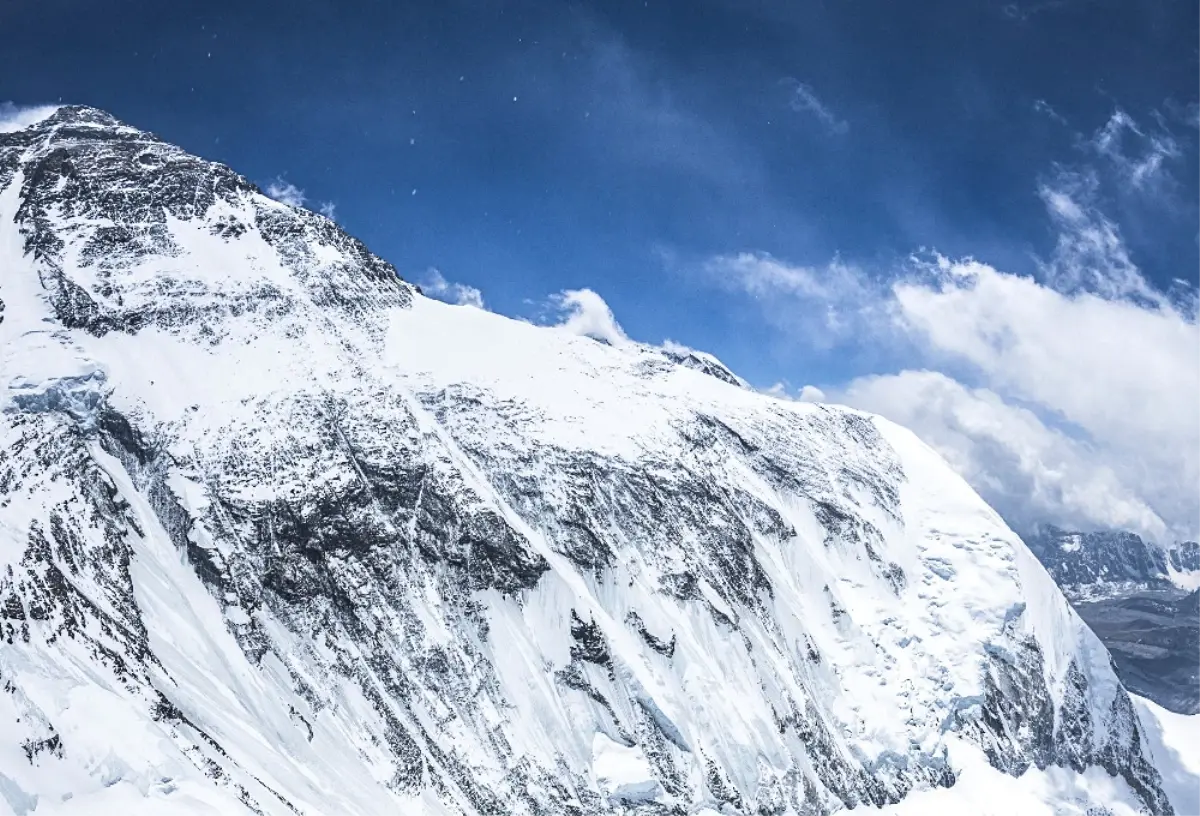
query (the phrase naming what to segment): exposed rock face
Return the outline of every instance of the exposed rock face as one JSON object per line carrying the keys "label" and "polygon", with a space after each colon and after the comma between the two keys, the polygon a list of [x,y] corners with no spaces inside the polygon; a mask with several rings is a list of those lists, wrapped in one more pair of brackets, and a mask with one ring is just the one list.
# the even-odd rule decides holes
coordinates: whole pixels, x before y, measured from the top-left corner
{"label": "exposed rock face", "polygon": [[1094,600],[1108,596],[1123,596],[1135,591],[1171,589],[1189,580],[1200,583],[1200,545],[1191,541],[1162,546],[1144,540],[1135,533],[1118,531],[1074,532],[1047,525],[1023,536],[1027,543],[1068,597],[1074,600]]}
{"label": "exposed rock face", "polygon": [[13,810],[127,789],[171,803],[213,802],[220,812],[543,814],[660,813],[818,814],[899,800],[914,789],[955,784],[948,744],[975,744],[996,767],[1015,775],[1030,767],[1106,768],[1152,813],[1172,812],[1108,655],[1017,537],[940,459],[903,429],[859,412],[771,399],[744,388],[719,362],[636,345],[621,348],[426,299],[328,219],[267,200],[243,178],[87,108],[65,108],[25,131],[0,136],[0,548],[0,797]]}

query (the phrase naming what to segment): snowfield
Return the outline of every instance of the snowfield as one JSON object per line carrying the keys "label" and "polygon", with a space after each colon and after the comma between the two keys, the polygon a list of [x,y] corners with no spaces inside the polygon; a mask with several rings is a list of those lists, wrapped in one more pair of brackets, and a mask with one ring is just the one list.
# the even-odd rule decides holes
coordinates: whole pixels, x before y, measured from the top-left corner
{"label": "snowfield", "polygon": [[537,814],[829,814],[849,809],[895,813],[1130,814],[1190,812],[1177,723],[1133,702],[1114,677],[1108,655],[1017,536],[936,454],[905,429],[858,411],[779,400],[744,388],[714,360],[633,343],[616,345],[425,298],[329,220],[270,201],[242,178],[89,108],[65,108],[0,143],[0,813]]}
{"label": "snowfield", "polygon": [[1163,787],[1178,814],[1200,814],[1200,715],[1185,715],[1168,711],[1152,701],[1135,697],[1134,701],[1147,738],[1147,745],[1163,778]]}

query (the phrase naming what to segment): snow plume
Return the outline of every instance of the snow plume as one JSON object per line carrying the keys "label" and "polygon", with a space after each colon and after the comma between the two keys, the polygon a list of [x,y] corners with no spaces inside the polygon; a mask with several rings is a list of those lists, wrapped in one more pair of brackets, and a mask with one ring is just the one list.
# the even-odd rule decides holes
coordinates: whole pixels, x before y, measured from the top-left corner
{"label": "snow plume", "polygon": [[336,220],[336,204],[332,201],[314,202],[315,206],[308,206],[309,199],[304,190],[280,176],[268,183],[265,192],[272,199],[289,206],[309,209],[319,213],[330,220]]}
{"label": "snow plume", "polygon": [[590,289],[566,290],[551,298],[552,305],[561,313],[561,320],[556,326],[569,332],[594,339],[615,347],[628,345],[631,341],[616,321],[610,308],[600,295]]}
{"label": "snow plume", "polygon": [[292,183],[285,180],[280,176],[269,183],[265,191],[268,196],[281,203],[294,207],[304,207],[307,199],[303,190]]}
{"label": "snow plume", "polygon": [[448,281],[437,268],[430,268],[419,282],[423,292],[428,296],[441,301],[458,305],[466,305],[481,309],[485,309],[482,293],[478,288],[459,283]]}
{"label": "snow plume", "polygon": [[7,133],[22,130],[46,118],[55,112],[59,106],[53,105],[31,106],[19,106],[10,101],[0,102],[0,133]]}

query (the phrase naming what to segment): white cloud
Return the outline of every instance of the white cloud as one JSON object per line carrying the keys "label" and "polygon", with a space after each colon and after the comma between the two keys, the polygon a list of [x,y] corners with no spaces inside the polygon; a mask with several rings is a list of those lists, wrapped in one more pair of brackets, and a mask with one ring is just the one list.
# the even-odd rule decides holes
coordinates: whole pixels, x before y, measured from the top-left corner
{"label": "white cloud", "polygon": [[[1062,174],[1039,190],[1059,237],[1041,280],[1006,273],[975,260],[916,262],[888,286],[878,286],[856,268],[835,261],[825,267],[794,266],[760,253],[716,257],[704,267],[707,275],[759,302],[768,323],[813,347],[829,346],[831,336],[904,359],[902,374],[858,379],[839,387],[801,389],[798,399],[842,401],[881,413],[915,428],[1015,524],[1049,521],[1071,526],[1129,528],[1157,539],[1196,536],[1200,509],[1200,342],[1193,287],[1184,306],[1149,287],[1131,258],[1117,226],[1098,209],[1086,176]],[[933,366],[956,375],[914,370]],[[786,397],[783,385],[770,390]]]}
{"label": "white cloud", "polygon": [[805,83],[790,79],[785,81],[791,90],[791,95],[789,101],[791,108],[797,112],[811,114],[827,129],[834,134],[845,134],[849,129],[849,123],[835,115],[822,101],[811,86]]}
{"label": "white cloud", "polygon": [[970,362],[995,386],[1016,397],[1046,406],[1097,437],[1116,437],[1136,431],[1142,445],[1155,438],[1177,441],[1184,428],[1200,448],[1200,361],[1196,323],[1167,304],[1151,306],[1085,292],[1065,295],[1028,278],[1005,274],[979,262],[943,263],[945,273],[938,284],[900,283],[894,289],[899,317],[934,350]]}
{"label": "white cloud", "polygon": [[281,177],[277,178],[269,183],[266,189],[266,194],[271,198],[284,204],[294,207],[303,207],[307,199],[303,190],[292,183],[285,180]]}
{"label": "white cloud", "polygon": [[1112,463],[1126,461],[1104,446],[1078,439],[1045,423],[1033,410],[1013,404],[987,388],[969,388],[939,372],[907,370],[895,375],[860,378],[832,398],[887,416],[910,428],[946,458],[1010,523],[1026,529],[1048,519],[1068,527],[1105,527],[1136,530],[1155,538],[1167,537],[1168,529],[1160,514],[1146,503],[1127,469],[1121,474]]}
{"label": "white cloud", "polygon": [[877,309],[882,303],[879,293],[859,269],[835,259],[823,267],[794,266],[764,253],[743,253],[712,257],[703,266],[704,275],[720,286],[748,295],[759,302],[767,319],[789,333],[802,335],[804,340],[822,348],[834,345],[846,336],[854,333],[863,323],[876,321],[881,317]]}
{"label": "white cloud", "polygon": [[[1051,521],[1069,527],[1130,529],[1157,540],[1195,537],[1200,506],[1200,334],[1194,319],[1171,308],[1110,299],[1091,293],[1065,295],[1026,277],[1006,274],[975,262],[948,263],[936,275],[895,284],[888,304],[879,305],[911,339],[918,359],[964,370],[963,377],[982,384],[973,388],[941,372],[908,369],[896,375],[860,377],[841,387],[805,386],[793,395],[782,381],[765,390],[772,395],[810,402],[840,402],[882,414],[913,429],[947,458],[981,494],[1015,526]],[[866,338],[874,344],[888,343],[892,327]],[[796,331],[806,332],[804,316],[795,314]]]}
{"label": "white cloud", "polygon": [[557,326],[571,333],[601,341],[617,347],[628,345],[632,342],[617,323],[611,310],[601,296],[592,290],[587,288],[579,290],[566,290],[551,298],[552,304],[563,316]]}
{"label": "white cloud", "polygon": [[1037,191],[1058,234],[1052,258],[1041,264],[1041,272],[1052,288],[1065,293],[1090,292],[1111,299],[1135,299],[1155,306],[1167,304],[1167,297],[1149,286],[1131,257],[1118,225],[1106,216],[1097,204],[1099,182],[1094,172],[1075,172],[1060,170],[1055,177],[1040,184]]}
{"label": "white cloud", "polygon": [[477,288],[464,284],[447,281],[438,269],[430,268],[419,283],[424,294],[435,299],[454,304],[471,306],[481,309],[485,308],[481,291]]}
{"label": "white cloud", "polygon": [[31,106],[19,106],[11,102],[0,102],[0,133],[9,133],[24,129],[46,118],[55,112],[59,106],[55,105]]}
{"label": "white cloud", "polygon": [[1164,130],[1152,132],[1142,127],[1124,111],[1116,109],[1106,124],[1095,133],[1089,144],[1098,153],[1110,161],[1127,182],[1138,188],[1153,188],[1163,177],[1165,162],[1182,154],[1175,139]]}
{"label": "white cloud", "polygon": [[331,201],[321,202],[318,210],[320,214],[331,220],[336,220],[336,204]]}

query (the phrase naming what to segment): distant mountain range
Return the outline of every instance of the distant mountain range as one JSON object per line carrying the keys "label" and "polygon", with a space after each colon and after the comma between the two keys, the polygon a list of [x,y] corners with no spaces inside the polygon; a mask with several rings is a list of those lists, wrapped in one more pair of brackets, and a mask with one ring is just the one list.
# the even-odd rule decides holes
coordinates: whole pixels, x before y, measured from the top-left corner
{"label": "distant mountain range", "polygon": [[1191,714],[1200,712],[1200,547],[1193,540],[1162,547],[1129,532],[1072,532],[1048,525],[1023,537],[1079,613],[1110,651],[1122,682],[1132,692],[1149,698],[1173,712]]}
{"label": "distant mountain range", "polygon": [[1200,543],[1188,541],[1162,546],[1144,540],[1134,533],[1117,531],[1075,532],[1044,524],[1034,532],[1023,535],[1025,542],[1047,569],[1069,599],[1082,601],[1124,595],[1136,590],[1177,588],[1187,591],[1200,588]]}

